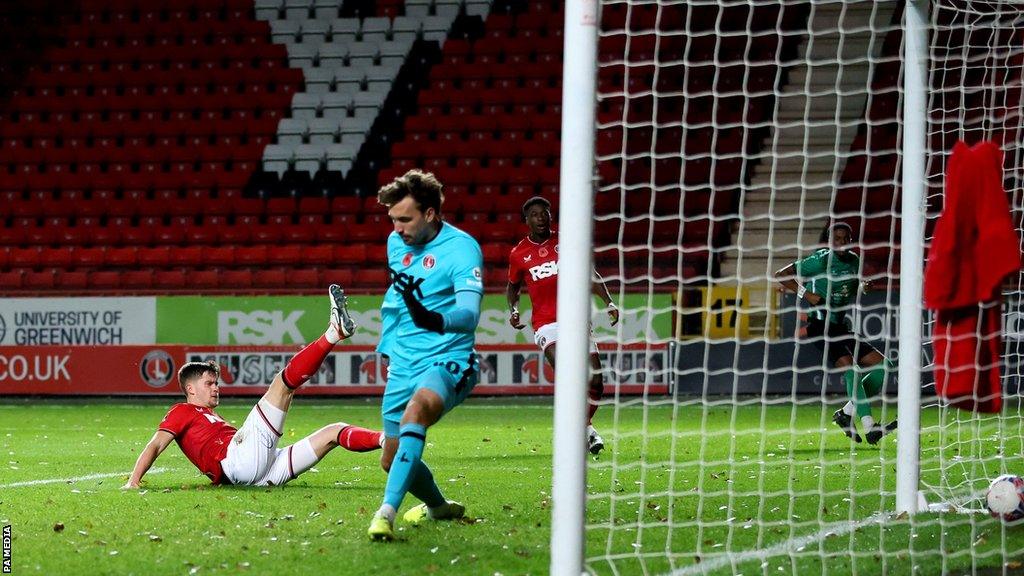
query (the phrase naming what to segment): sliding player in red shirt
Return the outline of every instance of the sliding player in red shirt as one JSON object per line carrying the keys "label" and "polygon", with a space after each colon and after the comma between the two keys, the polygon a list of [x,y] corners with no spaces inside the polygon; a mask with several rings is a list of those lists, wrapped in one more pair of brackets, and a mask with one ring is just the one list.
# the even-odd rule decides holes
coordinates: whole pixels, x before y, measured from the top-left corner
{"label": "sliding player in red shirt", "polygon": [[[551,365],[555,365],[555,345],[558,339],[557,303],[558,257],[558,233],[550,228],[552,219],[549,200],[536,196],[526,201],[522,208],[522,217],[531,232],[510,252],[507,294],[511,325],[518,330],[524,327],[520,320],[518,305],[521,289],[525,285],[532,304],[532,323],[535,341]],[[596,346],[591,339],[590,350],[590,364],[592,369],[589,383],[588,430],[588,446],[591,453],[597,455],[604,447],[604,441],[592,425],[592,420],[603,394],[603,381],[602,368]],[[619,313],[603,280],[599,276],[592,284],[592,293],[600,297],[606,305],[613,326],[618,322]]]}
{"label": "sliding player in red shirt", "polygon": [[294,356],[254,407],[240,428],[236,430],[213,411],[219,404],[219,366],[213,362],[187,362],[178,372],[179,383],[187,401],[174,405],[160,424],[157,431],[139,456],[125,489],[138,488],[143,476],[172,441],[176,441],[187,458],[214,483],[264,486],[285,484],[313,466],[336,446],[360,453],[381,448],[384,434],[340,422],[329,425],[290,446],[278,448],[278,442],[283,432],[285,418],[296,389],[314,375],[335,344],[351,335],[356,327],[346,308],[346,298],[340,287],[332,285],[329,290],[331,305],[330,325],[324,335]]}

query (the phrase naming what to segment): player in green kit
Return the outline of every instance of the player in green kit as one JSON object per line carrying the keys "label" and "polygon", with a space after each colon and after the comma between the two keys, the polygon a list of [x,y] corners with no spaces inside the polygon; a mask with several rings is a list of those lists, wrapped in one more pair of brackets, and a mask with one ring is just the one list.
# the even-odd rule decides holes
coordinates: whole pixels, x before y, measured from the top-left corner
{"label": "player in green kit", "polygon": [[[849,316],[860,286],[860,258],[849,249],[854,237],[851,227],[844,223],[835,223],[823,232],[822,243],[828,246],[803,259],[793,263],[776,272],[776,278],[784,288],[797,294],[798,299],[806,300],[813,307],[808,313],[807,337],[825,354],[834,367],[845,370],[843,377],[850,400],[833,414],[833,420],[853,441],[862,442],[853,419],[855,413],[860,420],[868,443],[877,444],[882,437],[896,429],[896,420],[884,426],[874,422],[869,401],[882,391],[888,371],[895,368],[879,351],[869,344],[858,339],[851,329]],[[864,288],[870,288],[870,282],[864,282]]]}

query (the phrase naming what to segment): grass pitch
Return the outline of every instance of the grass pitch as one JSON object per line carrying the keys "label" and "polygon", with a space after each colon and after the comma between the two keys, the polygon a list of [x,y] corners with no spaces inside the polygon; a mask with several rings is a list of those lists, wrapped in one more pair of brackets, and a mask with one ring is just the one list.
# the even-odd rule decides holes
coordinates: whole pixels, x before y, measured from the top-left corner
{"label": "grass pitch", "polygon": [[[286,486],[275,488],[212,487],[173,445],[161,456],[140,492],[118,489],[171,402],[137,401],[54,402],[10,400],[0,406],[0,447],[7,459],[0,466],[0,525],[11,525],[13,574],[547,574],[549,551],[552,411],[547,401],[472,399],[430,431],[425,457],[447,497],[465,502],[470,520],[411,528],[397,522],[399,540],[390,544],[370,543],[364,532],[381,498],[385,477],[378,467],[378,453],[356,454],[337,449],[314,469]],[[909,519],[872,518],[880,510],[893,510],[895,441],[888,437],[881,447],[854,447],[830,425],[831,407],[753,406],[623,406],[602,408],[595,423],[604,434],[610,450],[589,464],[587,568],[601,574],[715,573],[720,574],[959,574],[979,569],[1020,570],[1018,555],[1024,555],[1024,526],[1008,526],[983,514],[922,514]],[[289,415],[282,444],[292,443],[328,422],[340,421],[379,428],[379,405],[369,400],[326,401],[298,398]],[[252,400],[228,400],[217,411],[237,426],[251,407]],[[1024,473],[1022,454],[994,454],[1019,473]],[[938,432],[921,438],[925,452],[948,440]],[[935,424],[937,414],[925,412],[924,424]],[[416,503],[410,496],[402,510]]]}

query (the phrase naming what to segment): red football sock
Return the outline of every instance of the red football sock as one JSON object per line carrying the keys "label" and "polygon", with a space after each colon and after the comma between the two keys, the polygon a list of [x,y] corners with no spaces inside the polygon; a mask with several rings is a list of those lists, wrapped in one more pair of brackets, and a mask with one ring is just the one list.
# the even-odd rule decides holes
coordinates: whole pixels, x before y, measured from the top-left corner
{"label": "red football sock", "polygon": [[380,449],[381,432],[367,429],[352,425],[347,425],[338,433],[338,444],[342,447],[350,451],[357,452],[366,452]]}
{"label": "red football sock", "polygon": [[592,419],[599,407],[597,400],[600,398],[595,398],[591,397],[588,403],[588,412],[587,423],[588,425],[592,424]]}
{"label": "red football sock", "polygon": [[602,390],[591,388],[588,392],[588,413],[587,422],[588,426],[592,423],[592,419],[599,407],[598,401],[603,397]]}
{"label": "red football sock", "polygon": [[324,335],[304,348],[293,357],[286,366],[283,373],[283,378],[285,385],[292,389],[296,389],[306,382],[319,370],[320,366],[333,347]]}

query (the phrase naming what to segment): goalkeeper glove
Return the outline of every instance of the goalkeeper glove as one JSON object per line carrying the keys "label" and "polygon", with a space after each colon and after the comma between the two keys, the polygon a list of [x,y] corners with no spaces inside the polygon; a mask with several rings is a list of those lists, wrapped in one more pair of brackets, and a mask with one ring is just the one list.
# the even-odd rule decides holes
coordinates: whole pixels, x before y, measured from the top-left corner
{"label": "goalkeeper glove", "polygon": [[393,285],[404,301],[415,325],[422,329],[444,334],[444,319],[440,313],[426,309],[414,294],[418,288],[419,283],[412,281],[411,277],[404,275],[398,275],[395,280]]}

